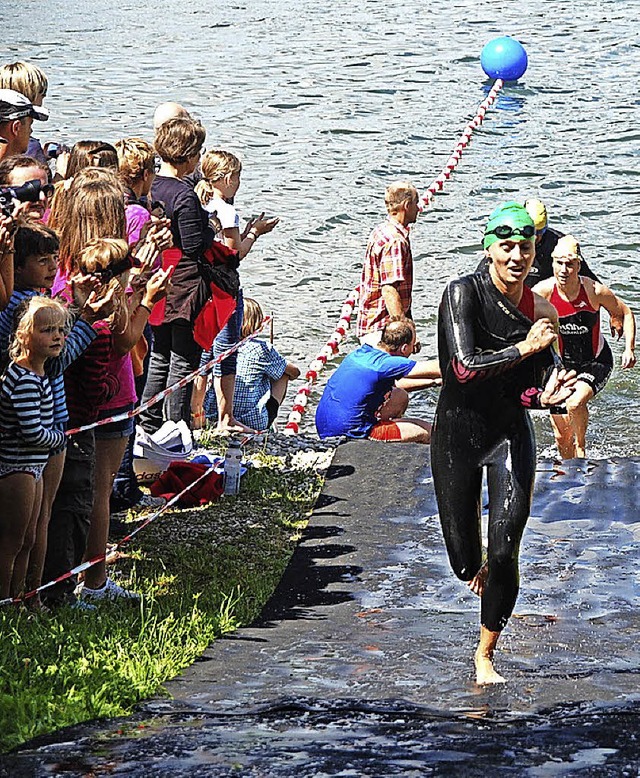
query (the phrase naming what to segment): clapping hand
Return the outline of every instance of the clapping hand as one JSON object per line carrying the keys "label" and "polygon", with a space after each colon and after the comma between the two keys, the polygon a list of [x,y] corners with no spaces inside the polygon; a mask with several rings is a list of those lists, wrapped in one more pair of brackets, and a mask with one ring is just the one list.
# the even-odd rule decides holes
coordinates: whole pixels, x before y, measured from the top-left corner
{"label": "clapping hand", "polygon": [[87,302],[89,297],[94,290],[97,291],[101,284],[98,278],[89,274],[85,275],[79,273],[70,277],[69,280],[72,292],[72,299],[75,306],[82,310]]}
{"label": "clapping hand", "polygon": [[173,269],[171,266],[165,270],[159,269],[151,276],[147,282],[142,302],[142,305],[151,310],[157,302],[166,297],[170,288],[170,279]]}
{"label": "clapping hand", "polygon": [[114,297],[115,293],[115,287],[111,287],[102,295],[95,289],[90,293],[81,309],[80,315],[87,323],[92,324],[97,321],[106,320],[114,313],[116,302]]}
{"label": "clapping hand", "polygon": [[266,234],[272,231],[279,222],[279,218],[265,219],[265,212],[263,212],[256,218],[248,221],[242,234],[242,238],[246,237],[252,229],[258,236]]}

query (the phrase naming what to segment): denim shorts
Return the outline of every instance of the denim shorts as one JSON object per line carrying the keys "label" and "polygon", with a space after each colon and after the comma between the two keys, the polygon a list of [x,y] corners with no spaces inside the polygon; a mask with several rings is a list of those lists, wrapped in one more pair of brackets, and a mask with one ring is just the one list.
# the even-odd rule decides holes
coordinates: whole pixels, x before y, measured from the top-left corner
{"label": "denim shorts", "polygon": [[[109,423],[95,428],[95,436],[96,440],[101,440],[127,438],[134,432],[135,423],[133,418],[128,418],[123,420]],[[97,420],[108,418],[114,416],[133,410],[135,404],[131,403],[121,407],[110,409],[104,409],[99,412]]]}

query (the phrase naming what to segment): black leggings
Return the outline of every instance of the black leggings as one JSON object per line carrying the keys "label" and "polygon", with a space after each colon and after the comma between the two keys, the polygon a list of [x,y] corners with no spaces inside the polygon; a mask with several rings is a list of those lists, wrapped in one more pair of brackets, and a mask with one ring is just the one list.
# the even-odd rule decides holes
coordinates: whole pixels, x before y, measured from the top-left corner
{"label": "black leggings", "polygon": [[489,497],[488,554],[488,574],[481,601],[481,624],[493,632],[502,631],[513,611],[519,588],[519,546],[529,514],[535,471],[535,444],[531,423],[525,411],[521,410],[501,436],[483,434],[476,424],[472,424],[474,435],[463,433],[471,429],[460,422],[466,411],[462,407],[455,412],[444,411],[436,416],[431,445],[432,472],[443,533],[452,570],[462,580],[470,582],[482,566],[481,520],[482,468],[486,465]]}

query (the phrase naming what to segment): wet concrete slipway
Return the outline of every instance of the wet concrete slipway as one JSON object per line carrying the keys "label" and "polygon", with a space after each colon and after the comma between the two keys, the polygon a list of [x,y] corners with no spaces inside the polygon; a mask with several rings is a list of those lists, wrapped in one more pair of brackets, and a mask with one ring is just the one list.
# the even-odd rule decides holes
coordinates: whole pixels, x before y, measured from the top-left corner
{"label": "wet concrete slipway", "polygon": [[522,546],[522,587],[515,614],[504,634],[497,667],[509,680],[505,686],[480,690],[473,682],[471,660],[478,628],[478,600],[450,573],[441,538],[426,447],[354,442],[339,446],[320,500],[282,582],[256,624],[214,644],[197,663],[167,687],[171,698],[145,702],[131,718],[85,725],[40,740],[2,760],[3,775],[247,776],[403,776],[446,775],[589,776],[640,775],[640,617],[638,613],[640,530],[638,511],[640,461],[636,459],[576,461],[559,466],[548,460],[539,461],[534,506]]}

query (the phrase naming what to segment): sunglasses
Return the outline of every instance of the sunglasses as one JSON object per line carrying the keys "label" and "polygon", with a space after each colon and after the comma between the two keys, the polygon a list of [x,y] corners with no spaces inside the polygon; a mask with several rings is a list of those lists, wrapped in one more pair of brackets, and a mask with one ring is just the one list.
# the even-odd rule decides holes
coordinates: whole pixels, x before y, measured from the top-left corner
{"label": "sunglasses", "polygon": [[502,239],[507,239],[515,235],[519,235],[526,239],[531,239],[536,233],[534,225],[526,225],[520,228],[513,228],[508,225],[499,225],[492,230],[487,231],[484,235],[489,235],[493,234]]}

